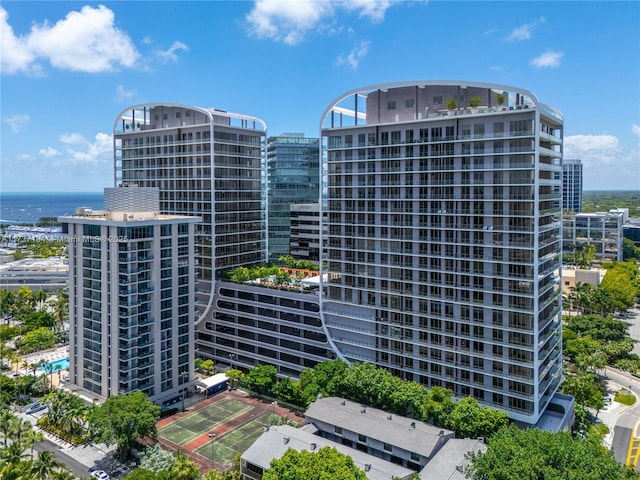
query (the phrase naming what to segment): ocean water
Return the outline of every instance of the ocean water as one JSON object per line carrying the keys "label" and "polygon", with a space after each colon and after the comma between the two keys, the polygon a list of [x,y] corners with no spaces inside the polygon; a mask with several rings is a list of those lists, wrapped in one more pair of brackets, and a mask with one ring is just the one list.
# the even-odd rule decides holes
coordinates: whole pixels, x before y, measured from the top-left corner
{"label": "ocean water", "polygon": [[18,223],[31,224],[36,223],[41,217],[56,217],[74,214],[77,207],[88,207],[94,209],[103,209],[103,192],[80,193],[52,192],[47,193],[39,192],[21,192],[17,193],[7,192],[0,192],[0,222],[7,224],[14,224]]}

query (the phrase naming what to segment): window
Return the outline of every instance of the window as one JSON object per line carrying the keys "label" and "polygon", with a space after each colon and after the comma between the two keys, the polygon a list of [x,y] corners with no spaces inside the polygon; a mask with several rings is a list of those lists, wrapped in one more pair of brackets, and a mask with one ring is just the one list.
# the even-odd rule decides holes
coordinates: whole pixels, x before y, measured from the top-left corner
{"label": "window", "polygon": [[177,118],[181,118],[181,112],[177,111],[175,115],[176,117]]}
{"label": "window", "polygon": [[441,96],[434,96],[433,99],[433,104],[436,105],[441,105],[443,102],[443,97]]}
{"label": "window", "polygon": [[415,100],[414,98],[410,98],[405,100],[405,107],[408,108],[413,108],[415,105]]}
{"label": "window", "polygon": [[395,110],[396,108],[396,102],[394,101],[388,101],[387,105],[387,109],[390,110]]}
{"label": "window", "polygon": [[358,441],[362,443],[366,443],[367,439],[366,435],[360,434],[358,436]]}
{"label": "window", "polygon": [[335,426],[334,429],[335,433],[339,435],[342,435],[343,431],[341,427]]}
{"label": "window", "polygon": [[385,451],[392,451],[392,446],[390,444],[384,443],[383,442],[383,447]]}

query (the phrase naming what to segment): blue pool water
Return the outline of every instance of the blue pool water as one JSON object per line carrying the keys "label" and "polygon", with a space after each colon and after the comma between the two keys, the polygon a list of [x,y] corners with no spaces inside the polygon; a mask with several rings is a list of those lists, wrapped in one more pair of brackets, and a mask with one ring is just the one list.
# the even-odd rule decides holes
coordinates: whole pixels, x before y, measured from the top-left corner
{"label": "blue pool water", "polygon": [[69,360],[67,357],[66,359],[62,359],[52,362],[43,365],[40,369],[47,373],[60,371],[69,369]]}

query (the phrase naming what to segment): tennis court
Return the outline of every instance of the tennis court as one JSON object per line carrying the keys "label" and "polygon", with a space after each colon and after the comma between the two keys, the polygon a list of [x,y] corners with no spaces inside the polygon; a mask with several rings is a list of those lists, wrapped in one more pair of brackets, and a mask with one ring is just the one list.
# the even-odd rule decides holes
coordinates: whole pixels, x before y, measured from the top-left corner
{"label": "tennis court", "polygon": [[253,407],[237,400],[231,399],[223,399],[204,408],[196,411],[162,428],[158,431],[159,435],[180,446],[184,445],[197,437],[214,429],[253,409]]}
{"label": "tennis court", "polygon": [[258,399],[238,390],[222,393],[194,405],[192,410],[163,419],[158,424],[158,441],[167,449],[184,453],[202,469],[218,468],[223,469],[231,465],[236,454],[244,452],[264,431],[264,427],[282,421],[284,416],[292,422],[295,418],[295,413],[273,402]]}
{"label": "tennis court", "polygon": [[264,427],[270,425],[269,421],[273,413],[264,412],[243,425],[226,434],[220,438],[206,444],[195,450],[196,453],[205,457],[219,464],[225,465],[229,464],[233,461],[235,454],[242,453],[251,446],[256,439],[263,433]]}

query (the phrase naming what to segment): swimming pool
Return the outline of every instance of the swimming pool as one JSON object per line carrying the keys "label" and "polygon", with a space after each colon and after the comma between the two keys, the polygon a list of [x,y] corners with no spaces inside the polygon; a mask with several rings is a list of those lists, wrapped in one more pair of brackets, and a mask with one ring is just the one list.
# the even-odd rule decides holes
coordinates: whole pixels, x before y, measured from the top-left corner
{"label": "swimming pool", "polygon": [[48,373],[55,372],[69,369],[69,358],[65,358],[44,364],[38,369]]}

